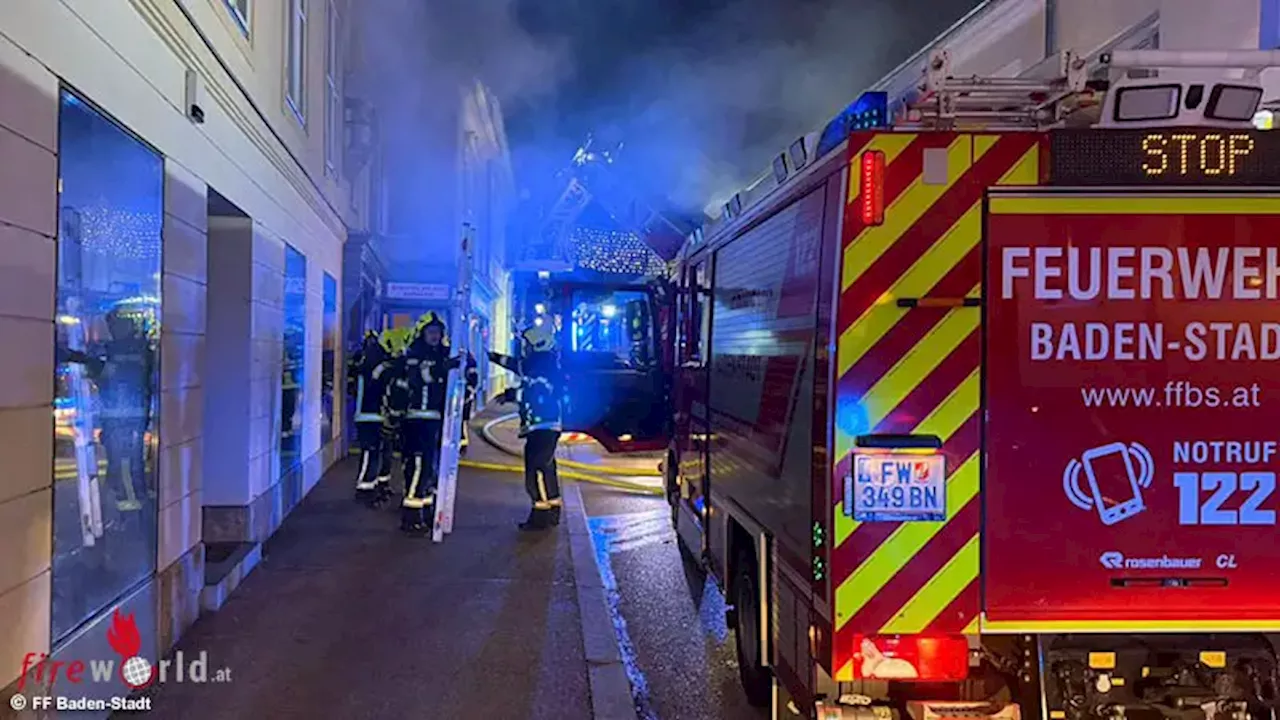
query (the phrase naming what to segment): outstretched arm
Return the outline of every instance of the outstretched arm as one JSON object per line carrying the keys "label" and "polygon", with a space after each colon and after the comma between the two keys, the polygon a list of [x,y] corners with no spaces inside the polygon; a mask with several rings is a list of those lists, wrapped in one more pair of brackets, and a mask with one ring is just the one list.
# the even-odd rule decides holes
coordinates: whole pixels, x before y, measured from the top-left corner
{"label": "outstretched arm", "polygon": [[490,351],[489,356],[490,361],[512,372],[520,373],[520,364],[518,359],[499,353]]}

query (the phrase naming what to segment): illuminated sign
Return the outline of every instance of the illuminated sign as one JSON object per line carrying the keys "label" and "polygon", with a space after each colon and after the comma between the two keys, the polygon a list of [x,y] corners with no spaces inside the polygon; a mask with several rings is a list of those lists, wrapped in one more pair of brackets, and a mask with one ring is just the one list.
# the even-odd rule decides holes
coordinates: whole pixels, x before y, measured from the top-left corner
{"label": "illuminated sign", "polygon": [[1216,128],[1161,128],[1142,130],[1100,129],[1054,131],[1051,135],[1051,159],[1050,184],[1071,186],[1138,185],[1198,186],[1209,185],[1280,185],[1280,133]]}

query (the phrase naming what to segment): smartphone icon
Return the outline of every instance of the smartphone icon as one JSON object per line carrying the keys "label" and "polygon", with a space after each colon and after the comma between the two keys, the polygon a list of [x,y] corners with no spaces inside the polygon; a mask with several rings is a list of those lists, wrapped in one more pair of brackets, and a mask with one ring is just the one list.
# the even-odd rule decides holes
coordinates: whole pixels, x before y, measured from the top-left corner
{"label": "smartphone icon", "polygon": [[1129,448],[1124,443],[1117,442],[1093,448],[1085,452],[1081,458],[1094,504],[1104,525],[1112,525],[1145,510],[1138,477]]}

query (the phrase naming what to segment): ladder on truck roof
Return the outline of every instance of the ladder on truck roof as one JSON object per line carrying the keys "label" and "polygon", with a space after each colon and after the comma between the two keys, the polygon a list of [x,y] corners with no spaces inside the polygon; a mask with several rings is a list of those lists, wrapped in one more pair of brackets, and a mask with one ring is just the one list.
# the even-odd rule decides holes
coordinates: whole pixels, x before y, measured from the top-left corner
{"label": "ladder on truck roof", "polygon": [[929,130],[986,129],[997,130],[1036,130],[1062,122],[1072,110],[1072,99],[1078,105],[1092,101],[1086,60],[1069,50],[1059,54],[1059,74],[1053,78],[955,77],[951,74],[950,53],[944,49],[932,53],[926,66],[920,96],[907,103],[899,118],[893,121],[895,127]]}
{"label": "ladder on truck roof", "polygon": [[[917,98],[907,103],[892,125],[906,129],[941,130],[979,129],[988,130],[1040,130],[1071,123],[1079,111],[1099,108],[1107,91],[1115,85],[1139,84],[1143,80],[1127,76],[1133,70],[1194,72],[1236,70],[1243,72],[1243,84],[1256,84],[1260,70],[1280,66],[1280,51],[1266,50],[1189,51],[1167,50],[1123,50],[1104,53],[1098,60],[1108,71],[1108,80],[1089,80],[1089,65],[1083,57],[1069,50],[1059,53],[1059,74],[1049,78],[956,77],[951,74],[950,57],[946,50],[937,50],[930,57]],[[1085,124],[1093,124],[1094,118],[1084,118]]]}

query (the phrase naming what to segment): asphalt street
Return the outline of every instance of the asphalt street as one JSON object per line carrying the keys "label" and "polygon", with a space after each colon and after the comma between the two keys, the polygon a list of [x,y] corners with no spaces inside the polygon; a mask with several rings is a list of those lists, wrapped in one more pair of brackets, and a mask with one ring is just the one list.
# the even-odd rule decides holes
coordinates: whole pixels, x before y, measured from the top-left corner
{"label": "asphalt street", "polygon": [[[606,587],[616,635],[631,684],[638,717],[642,720],[745,720],[768,717],[768,711],[750,707],[740,687],[733,634],[725,626],[723,598],[714,581],[681,555],[665,499],[620,491],[610,487],[582,482],[581,490],[600,570]],[[559,457],[587,465],[597,465],[637,472],[656,470],[657,456],[609,456],[595,443],[563,443]],[[512,423],[492,426],[494,438],[511,449],[519,446]],[[660,486],[660,478],[616,474],[633,482]]]}
{"label": "asphalt street", "polygon": [[768,712],[748,706],[740,686],[733,637],[724,622],[724,601],[714,582],[682,557],[671,525],[669,508],[662,498],[629,495],[609,488],[583,484],[583,499],[606,586],[616,588],[609,598],[622,653],[628,669],[639,718],[643,720],[745,720],[768,717]]}

